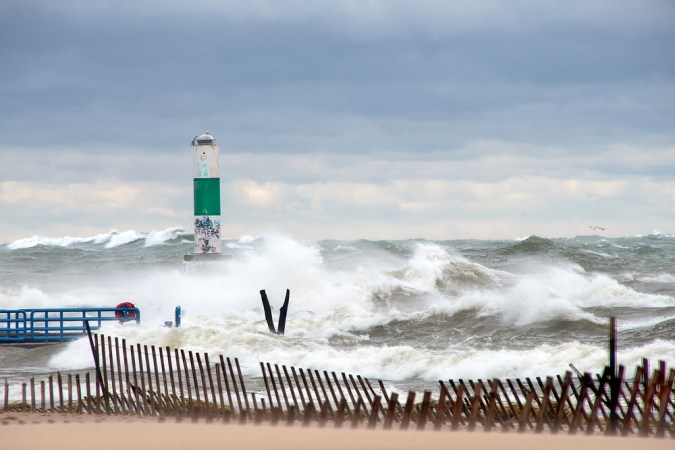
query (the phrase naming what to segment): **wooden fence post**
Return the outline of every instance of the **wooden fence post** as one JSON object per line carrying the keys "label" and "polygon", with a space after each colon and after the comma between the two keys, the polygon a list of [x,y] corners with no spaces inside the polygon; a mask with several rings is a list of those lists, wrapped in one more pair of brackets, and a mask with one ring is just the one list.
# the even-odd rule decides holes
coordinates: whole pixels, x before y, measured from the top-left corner
{"label": "wooden fence post", "polygon": [[493,380],[489,394],[489,400],[486,418],[485,429],[486,431],[490,431],[494,425],[494,419],[496,408],[498,396],[497,391],[497,385],[496,380]]}
{"label": "wooden fence post", "polygon": [[244,402],[246,407],[246,411],[248,418],[252,417],[245,384],[242,372],[239,363],[238,358],[234,358],[235,366],[237,370],[238,376],[243,397],[244,397]]}
{"label": "wooden fence post", "polygon": [[424,393],[423,399],[420,410],[417,425],[417,430],[424,430],[425,426],[426,426],[427,416],[429,410],[431,395],[431,391],[426,390]]}
{"label": "wooden fence post", "polygon": [[520,412],[521,414],[519,422],[518,432],[524,432],[525,430],[526,424],[530,424],[530,414],[532,403],[535,397],[535,393],[531,391],[527,395],[526,402],[524,408]]}
{"label": "wooden fence post", "polygon": [[9,410],[9,384],[7,378],[5,378],[4,389],[4,410],[7,411]]}
{"label": "wooden fence post", "polygon": [[31,401],[31,411],[35,411],[36,407],[36,403],[35,398],[36,397],[35,392],[35,382],[34,377],[31,377],[30,381]]}
{"label": "wooden fence post", "polygon": [[415,395],[416,395],[414,391],[409,391],[405,407],[403,412],[403,416],[400,425],[400,429],[404,430],[408,428],[414,404]]}
{"label": "wooden fence post", "polygon": [[396,409],[398,397],[398,394],[395,392],[393,392],[390,397],[388,404],[387,415],[386,413],[383,429],[390,429],[392,426],[393,420],[395,416]]}
{"label": "wooden fence post", "polygon": [[547,419],[547,412],[550,402],[550,394],[553,387],[553,381],[551,377],[547,377],[545,387],[543,391],[543,397],[541,403],[539,414],[537,418],[537,424],[536,422],[535,432],[540,433],[543,431],[544,423]]}
{"label": "wooden fence post", "polygon": [[444,419],[444,415],[446,407],[446,398],[449,398],[448,392],[445,386],[442,381],[439,381],[440,385],[440,390],[437,408],[436,409],[436,414],[434,426],[434,430],[440,430]]}
{"label": "wooden fence post", "polygon": [[470,413],[468,428],[471,431],[475,430],[475,426],[478,419],[479,413],[479,409],[481,409],[481,384],[477,384],[474,390],[474,395],[471,402]]}
{"label": "wooden fence post", "polygon": [[[657,424],[656,435],[658,437],[664,437],[666,428],[666,418],[669,416],[668,407],[671,401],[671,394],[675,380],[675,369],[671,368],[667,383],[661,387],[660,397],[659,420]],[[672,422],[673,418],[673,412],[670,413],[671,421],[671,429],[673,426]],[[670,434],[675,434],[675,429],[673,429]],[[663,367],[663,371],[665,372],[665,367]]]}

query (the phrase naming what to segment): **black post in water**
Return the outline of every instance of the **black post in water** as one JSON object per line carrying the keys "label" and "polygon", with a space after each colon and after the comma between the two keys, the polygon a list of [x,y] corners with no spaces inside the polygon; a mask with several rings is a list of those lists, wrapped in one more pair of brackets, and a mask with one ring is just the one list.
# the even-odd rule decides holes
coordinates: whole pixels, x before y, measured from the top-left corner
{"label": "black post in water", "polygon": [[100,367],[97,348],[94,343],[93,338],[88,320],[84,320],[85,325],[87,332],[91,349],[95,364],[97,378],[98,382],[101,387],[105,402],[106,408],[106,413],[110,415],[109,396],[107,387],[107,383],[104,381]]}
{"label": "black post in water", "polygon": [[285,300],[283,305],[280,309],[280,314],[277,334],[282,335],[283,337],[285,330],[285,326],[287,313],[289,302],[290,295],[290,291],[288,288],[286,291]]}
{"label": "black post in water", "polygon": [[266,290],[261,290],[260,293],[264,309],[265,316],[268,326],[270,332],[276,335],[276,330],[272,318],[271,307],[265,291]]}
{"label": "black post in water", "polygon": [[610,417],[608,429],[608,434],[615,434],[617,429],[618,417],[617,410],[620,386],[620,382],[621,382],[617,376],[616,357],[617,346],[616,343],[616,338],[617,330],[615,317],[610,317],[609,356],[610,384]]}

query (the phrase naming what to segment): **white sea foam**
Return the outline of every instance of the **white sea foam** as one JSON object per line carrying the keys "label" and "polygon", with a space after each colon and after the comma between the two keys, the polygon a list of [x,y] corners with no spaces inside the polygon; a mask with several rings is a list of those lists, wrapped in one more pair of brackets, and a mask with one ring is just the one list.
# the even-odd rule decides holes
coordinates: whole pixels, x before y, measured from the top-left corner
{"label": "white sea foam", "polygon": [[670,316],[657,317],[649,319],[635,320],[622,320],[618,323],[617,327],[618,331],[623,331],[645,329],[649,329],[659,325],[660,324],[674,320],[675,320],[675,315],[668,315]]}
{"label": "white sea foam", "polygon": [[146,235],[133,230],[129,230],[119,233],[111,233],[109,241],[105,244],[105,248],[113,248],[128,244],[135,241],[143,239],[147,236]]}
{"label": "white sea foam", "polygon": [[[257,241],[257,251],[243,252],[241,257],[221,265],[217,274],[203,274],[169,270],[127,274],[122,278],[102,279],[70,289],[67,296],[53,293],[39,303],[62,307],[68,304],[113,305],[123,300],[131,300],[142,307],[148,320],[155,318],[161,323],[178,303],[196,314],[207,315],[244,312],[260,307],[259,290],[265,288],[274,306],[280,306],[286,287],[292,290],[292,311],[312,311],[317,320],[330,325],[323,334],[365,329],[397,320],[420,320],[440,313],[450,317],[460,311],[475,310],[482,316],[493,316],[506,323],[521,325],[556,319],[602,321],[584,309],[592,306],[675,306],[673,297],[639,293],[605,275],[587,273],[577,266],[534,264],[521,267],[518,273],[504,273],[473,263],[434,244],[420,244],[414,248],[410,257],[386,260],[368,259],[369,264],[344,265],[341,270],[327,269],[317,244],[299,242],[287,237],[269,236]],[[35,300],[25,293],[18,294],[16,303],[27,305]],[[138,236],[134,232],[114,242],[118,245]]]}
{"label": "white sea foam", "polygon": [[656,283],[675,283],[675,274],[667,273],[659,273],[651,275],[640,275],[637,277],[640,281]]}
{"label": "white sea foam", "polygon": [[163,230],[150,232],[145,238],[145,242],[144,246],[147,247],[155,246],[164,244],[169,241],[176,238],[190,235],[191,233],[186,232],[183,228],[179,227],[173,227]]}
{"label": "white sea foam", "polygon": [[51,308],[86,307],[91,305],[91,301],[95,301],[94,299],[84,296],[77,292],[46,292],[39,288],[24,285],[20,289],[15,290],[4,288],[0,288],[0,309]]}
{"label": "white sea foam", "polygon": [[648,235],[653,236],[670,238],[674,236],[671,234],[669,234],[657,229],[655,229]]}
{"label": "white sea foam", "polygon": [[8,249],[13,250],[23,249],[35,247],[39,245],[61,247],[66,247],[75,244],[86,243],[94,241],[95,237],[73,237],[67,236],[54,238],[38,236],[34,236],[29,238],[20,239],[11,243],[7,247]]}
{"label": "white sea foam", "polygon": [[[259,362],[266,362],[290,365],[290,366],[360,374],[369,377],[392,380],[418,379],[432,381],[440,379],[538,376],[563,374],[572,362],[583,371],[600,372],[607,361],[606,346],[567,342],[555,345],[545,344],[529,349],[479,349],[465,345],[432,351],[407,345],[387,346],[374,346],[362,341],[359,346],[343,347],[330,345],[326,340],[293,334],[283,337],[275,336],[265,332],[263,322],[252,327],[230,317],[226,320],[195,323],[189,320],[182,328],[138,327],[130,325],[105,327],[104,332],[125,338],[128,344],[140,343],[162,347],[167,346],[209,353],[212,359],[219,355],[238,358],[246,375],[260,377]],[[665,360],[669,365],[675,364],[675,342],[657,341],[645,345],[619,350],[619,362],[631,370],[645,358]],[[84,369],[93,366],[86,339],[69,343],[66,349],[51,359],[50,367],[62,370]]]}
{"label": "white sea foam", "polygon": [[[537,344],[525,349],[487,349],[469,340],[458,346],[436,341],[432,347],[422,340],[393,338],[385,343],[375,337],[373,327],[409,322],[424,324],[426,319],[442,320],[445,315],[450,326],[463,326],[452,321],[460,312],[498,326],[523,327],[549,321],[606,323],[606,319],[591,312],[590,307],[675,307],[673,297],[639,293],[607,275],[586,271],[578,265],[530,258],[509,267],[508,271],[488,268],[442,245],[426,242],[397,243],[396,252],[370,242],[333,246],[299,241],[288,236],[268,235],[228,240],[240,255],[204,271],[185,272],[179,268],[123,266],[94,279],[82,274],[72,284],[64,283],[55,288],[27,280],[24,287],[0,290],[0,308],[88,306],[112,306],[129,299],[141,309],[142,325],[107,323],[103,332],[124,338],[130,343],[175,347],[239,357],[249,375],[258,375],[259,360],[308,367],[345,371],[394,380],[417,378],[428,380],[475,376],[485,377],[554,374],[564,372],[571,361],[582,370],[600,370],[606,359],[605,342],[594,345],[578,343]],[[262,311],[259,290],[265,289],[275,311],[281,306],[286,288],[292,289],[286,336],[269,335]],[[173,228],[146,234],[130,231],[96,238],[110,248],[145,239],[145,245],[156,246],[183,235],[184,230]],[[65,370],[92,366],[86,340],[69,343],[50,363],[53,368]],[[627,357],[627,365],[649,356],[675,362],[675,342],[659,342],[639,346]],[[183,306],[183,327],[170,329],[162,326],[165,320],[172,320],[175,305]],[[620,331],[654,325],[654,317],[619,324]]]}
{"label": "white sea foam", "polygon": [[[102,244],[107,243],[105,248],[111,248],[131,242],[138,239],[142,239],[145,235],[141,233],[131,230],[120,233],[113,229],[111,232],[88,237],[73,237],[69,236],[57,237],[34,236],[17,240],[7,245],[7,249],[14,250],[25,249],[35,247],[39,245],[58,247],[67,247],[72,245],[89,243],[98,244]],[[178,228],[171,228],[159,233],[170,233]]]}

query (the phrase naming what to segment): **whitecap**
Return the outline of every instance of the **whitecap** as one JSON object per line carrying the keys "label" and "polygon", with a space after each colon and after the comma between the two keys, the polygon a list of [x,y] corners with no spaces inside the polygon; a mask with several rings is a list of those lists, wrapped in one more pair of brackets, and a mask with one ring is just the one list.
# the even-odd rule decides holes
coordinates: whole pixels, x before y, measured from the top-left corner
{"label": "whitecap", "polygon": [[128,244],[135,241],[140,240],[145,238],[144,234],[133,230],[129,230],[124,232],[112,234],[108,242],[105,246],[105,248],[113,248]]}
{"label": "whitecap", "polygon": [[164,230],[158,231],[153,231],[148,234],[145,239],[144,247],[149,247],[158,245],[162,245],[168,241],[175,239],[179,237],[190,235],[191,234],[187,232],[181,227],[172,227]]}

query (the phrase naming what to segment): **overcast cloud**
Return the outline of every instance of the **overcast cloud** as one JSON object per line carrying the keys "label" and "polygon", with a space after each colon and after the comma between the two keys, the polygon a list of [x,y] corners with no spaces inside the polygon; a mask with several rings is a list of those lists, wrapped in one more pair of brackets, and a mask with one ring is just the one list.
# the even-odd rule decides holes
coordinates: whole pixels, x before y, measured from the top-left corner
{"label": "overcast cloud", "polygon": [[151,231],[179,225],[191,231],[192,193],[190,140],[208,128],[221,146],[223,231],[228,238],[277,230],[303,238],[513,238],[532,234],[554,237],[596,233],[589,226],[605,226],[607,236],[646,234],[656,229],[675,234],[675,1],[377,1],[239,1],[3,0],[0,11],[0,243],[33,235],[86,236],[114,230]]}

